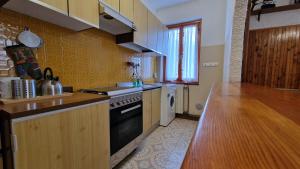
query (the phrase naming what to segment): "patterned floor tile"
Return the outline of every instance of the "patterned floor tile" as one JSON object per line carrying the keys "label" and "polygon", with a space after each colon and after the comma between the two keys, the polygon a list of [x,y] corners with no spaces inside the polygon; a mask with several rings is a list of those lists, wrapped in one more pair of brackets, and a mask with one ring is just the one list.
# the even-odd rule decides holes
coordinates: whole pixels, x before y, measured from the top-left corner
{"label": "patterned floor tile", "polygon": [[187,120],[183,119],[176,119],[167,127],[159,127],[144,140],[142,144],[138,147],[136,151],[134,152],[116,168],[119,169],[180,169],[183,160],[189,144],[197,125],[196,121]]}

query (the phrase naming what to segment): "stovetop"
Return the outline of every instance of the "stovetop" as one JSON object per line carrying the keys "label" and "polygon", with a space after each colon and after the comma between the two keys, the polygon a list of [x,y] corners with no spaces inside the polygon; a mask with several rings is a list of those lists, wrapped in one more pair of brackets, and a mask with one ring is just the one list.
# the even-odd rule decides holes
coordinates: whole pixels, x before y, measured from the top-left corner
{"label": "stovetop", "polygon": [[116,96],[123,95],[131,93],[139,92],[143,90],[141,87],[101,87],[99,88],[87,89],[83,89],[80,91],[87,93],[102,94],[100,95]]}

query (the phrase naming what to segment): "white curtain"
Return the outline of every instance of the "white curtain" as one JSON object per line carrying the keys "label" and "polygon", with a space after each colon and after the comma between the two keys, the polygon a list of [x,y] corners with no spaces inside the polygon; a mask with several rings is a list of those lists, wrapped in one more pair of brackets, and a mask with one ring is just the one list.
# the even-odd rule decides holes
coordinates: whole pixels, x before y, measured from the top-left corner
{"label": "white curtain", "polygon": [[182,72],[182,80],[187,81],[197,81],[198,79],[198,54],[198,33],[196,24],[191,26],[188,26],[183,28],[183,50],[182,67],[183,71]]}
{"label": "white curtain", "polygon": [[168,50],[168,56],[166,66],[166,80],[171,81],[177,80],[178,76],[178,71],[179,53],[179,37],[180,29],[178,28],[174,29],[170,29],[169,31]]}

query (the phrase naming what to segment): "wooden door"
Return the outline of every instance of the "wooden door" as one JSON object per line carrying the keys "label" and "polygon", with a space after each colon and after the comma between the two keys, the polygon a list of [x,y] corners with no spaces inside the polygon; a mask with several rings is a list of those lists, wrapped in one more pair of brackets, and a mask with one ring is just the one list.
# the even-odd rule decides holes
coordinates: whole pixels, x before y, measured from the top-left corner
{"label": "wooden door", "polygon": [[161,89],[154,89],[156,90],[152,90],[151,97],[152,95],[152,111],[151,109],[152,113],[152,117],[151,121],[152,126],[158,123],[159,123],[160,119],[161,111]]}
{"label": "wooden door", "polygon": [[0,169],[3,169],[3,164],[2,157],[0,157]]}
{"label": "wooden door", "polygon": [[[1,155],[0,158],[0,169],[3,169],[3,160]],[[1,140],[0,142],[0,149],[2,149]],[[0,134],[0,139],[1,137],[1,132]]]}
{"label": "wooden door", "polygon": [[14,121],[12,129],[18,144],[18,148],[15,154],[15,169],[81,169],[85,168],[92,169],[109,169],[110,164],[109,160],[110,156],[109,127],[109,103],[102,103],[76,109],[67,110],[59,113],[46,115],[41,117],[33,117],[33,119],[26,119],[18,121]]}
{"label": "wooden door", "polygon": [[108,5],[113,9],[119,12],[120,10],[120,1],[125,1],[123,0],[102,0],[104,3]]}
{"label": "wooden door", "polygon": [[148,11],[146,7],[144,6],[140,0],[134,0],[134,19],[133,21],[137,29],[138,30],[134,32],[134,41],[135,43],[144,47],[147,47],[148,37]]}
{"label": "wooden door", "polygon": [[99,4],[98,0],[89,0],[85,1],[79,0],[68,0],[69,4],[69,16],[74,18],[82,22],[92,26],[96,28],[99,28]]}
{"label": "wooden door", "polygon": [[68,0],[30,0],[30,1],[38,4],[47,8],[54,10],[54,11],[62,13],[68,15]]}
{"label": "wooden door", "polygon": [[150,128],[151,128],[152,124],[152,94],[151,90],[147,91],[144,91],[143,94],[143,132],[146,133],[147,133]]}
{"label": "wooden door", "polygon": [[149,11],[148,12],[148,48],[153,49],[151,50],[157,51],[157,47],[158,33],[157,20],[155,16]]}
{"label": "wooden door", "polygon": [[[120,0],[120,14],[124,16],[130,20],[133,21],[134,19],[134,0],[125,0]],[[135,0],[135,1],[139,1],[137,0]]]}

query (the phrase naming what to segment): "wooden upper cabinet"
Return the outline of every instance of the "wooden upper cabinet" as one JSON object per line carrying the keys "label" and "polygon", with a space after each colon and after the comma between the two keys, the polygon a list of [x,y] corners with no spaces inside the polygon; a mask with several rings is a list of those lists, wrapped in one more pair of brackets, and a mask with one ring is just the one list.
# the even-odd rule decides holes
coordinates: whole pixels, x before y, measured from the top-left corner
{"label": "wooden upper cabinet", "polygon": [[120,10],[120,1],[125,1],[123,0],[102,0],[104,3],[108,5],[113,9],[119,12]]}
{"label": "wooden upper cabinet", "polygon": [[153,90],[152,91],[151,99],[152,101],[152,115],[151,122],[152,126],[158,124],[160,120],[161,112],[161,89],[155,89]]}
{"label": "wooden upper cabinet", "polygon": [[162,55],[163,53],[163,44],[164,32],[163,28],[164,30],[164,25],[162,25],[159,21],[158,19],[157,21],[157,25],[158,35],[157,40],[158,38],[157,43],[157,52],[161,53]]}
{"label": "wooden upper cabinet", "polygon": [[157,19],[149,10],[148,13],[148,48],[153,49],[151,50],[157,51],[157,47],[158,33]]}
{"label": "wooden upper cabinet", "polygon": [[136,27],[137,31],[134,32],[134,41],[135,43],[144,47],[147,47],[148,35],[148,11],[146,7],[142,4],[140,0],[134,0],[134,17],[133,21]]}
{"label": "wooden upper cabinet", "polygon": [[168,42],[169,38],[169,32],[167,27],[165,25],[163,28],[163,35],[164,33],[163,38],[163,54],[166,56],[168,56],[168,44],[169,40]]}
{"label": "wooden upper cabinet", "polygon": [[32,2],[40,5],[53,10],[57,12],[58,12],[68,15],[68,0],[29,0]]}
{"label": "wooden upper cabinet", "polygon": [[135,20],[134,19],[134,1],[140,1],[138,0],[120,0],[120,14],[124,16],[131,21]]}
{"label": "wooden upper cabinet", "polygon": [[109,124],[109,103],[105,102],[87,106],[88,107],[83,106],[73,109],[67,109],[60,112],[47,113],[41,116],[33,116],[30,118],[18,119],[12,120],[12,132],[16,149],[14,153],[15,157],[15,169],[81,169],[85,168],[90,169],[110,169],[110,155]]}
{"label": "wooden upper cabinet", "polygon": [[97,0],[89,0],[85,1],[79,0],[68,0],[69,4],[69,16],[70,16],[83,22],[94,27],[99,28],[99,1]]}

